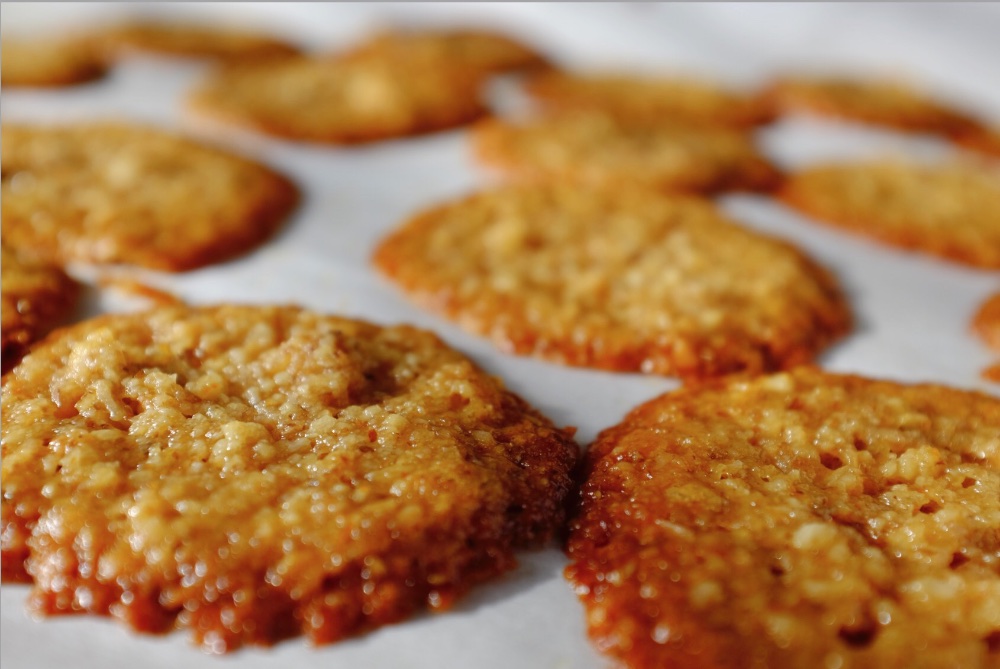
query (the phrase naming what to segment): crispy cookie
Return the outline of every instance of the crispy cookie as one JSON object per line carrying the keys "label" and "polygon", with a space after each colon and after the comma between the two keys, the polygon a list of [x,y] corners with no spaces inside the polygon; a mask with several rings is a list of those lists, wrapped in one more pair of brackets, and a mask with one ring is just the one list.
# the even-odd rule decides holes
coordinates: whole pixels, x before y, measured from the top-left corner
{"label": "crispy cookie", "polygon": [[789,176],[779,193],[786,203],[817,219],[900,247],[918,250],[970,265],[986,268],[1000,268],[1000,172],[983,165],[954,165],[934,166],[885,161],[866,163],[846,163],[815,166]]}
{"label": "crispy cookie", "polygon": [[2,325],[0,331],[2,342],[2,365],[4,372],[14,364],[28,345],[44,334],[62,318],[73,307],[79,292],[79,286],[59,268],[49,264],[26,259],[4,244],[0,246],[0,273],[2,277]]}
{"label": "crispy cookie", "polygon": [[479,98],[480,78],[460,69],[378,57],[331,59],[301,57],[274,62],[226,68],[217,73],[196,92],[191,101],[193,107],[202,114],[283,137],[302,140],[346,144],[365,142],[442,130],[471,122],[486,112]]}
{"label": "crispy cookie", "polygon": [[287,307],[224,306],[208,308],[171,307],[139,314],[104,316],[54,334],[6,377],[3,387],[3,577],[29,576],[35,581],[28,605],[36,612],[109,614],[141,632],[186,627],[208,651],[223,652],[244,643],[265,644],[302,632],[319,644],[400,619],[421,606],[443,609],[471,585],[511,568],[514,549],[547,541],[562,522],[577,448],[569,436],[433,335],[407,326],[382,327]]}
{"label": "crispy cookie", "polygon": [[545,67],[548,62],[538,52],[507,36],[498,33],[482,30],[459,30],[433,31],[391,31],[379,35],[358,46],[350,55],[358,57],[388,57],[407,61],[411,60],[444,63],[448,67],[460,66],[485,75]]}
{"label": "crispy cookie", "polygon": [[473,138],[476,154],[483,162],[499,166],[509,172],[529,177],[556,177],[597,185],[610,185],[632,182],[660,189],[705,192],[735,189],[764,190],[777,185],[781,174],[758,152],[746,134],[730,129],[682,125],[666,122],[621,122],[608,115],[588,113],[584,114],[557,114],[519,123],[497,120],[486,122],[476,127]]}
{"label": "crispy cookie", "polygon": [[818,351],[849,328],[850,315],[834,279],[792,246],[730,224],[708,201],[632,187],[582,189],[572,184],[543,183],[505,187],[434,208],[413,218],[379,245],[373,263],[422,305],[447,315],[469,330],[489,336],[503,351],[532,355],[570,365],[687,376],[703,376],[743,370],[762,371],[810,360]]}
{"label": "crispy cookie", "polygon": [[222,260],[243,252],[271,235],[297,201],[297,191],[286,179],[256,163],[166,132],[127,124],[95,123],[56,127],[37,127],[6,124],[2,131],[2,230],[5,243],[62,262],[126,263],[173,271],[185,270]]}
{"label": "crispy cookie", "polygon": [[597,111],[611,114],[625,120],[644,121],[676,121],[696,124],[750,127],[771,121],[774,115],[770,106],[757,96],[727,90],[714,84],[693,79],[647,77],[623,74],[581,75],[557,72],[539,74],[527,82],[526,91],[537,101],[550,108]]}
{"label": "crispy cookie", "polygon": [[603,432],[588,452],[579,515],[570,523],[568,576],[586,607],[589,632],[599,648],[634,668],[817,667],[998,667],[1000,634],[1000,401],[989,396],[937,386],[906,386],[801,368],[786,374],[689,386],[639,406],[620,424]]}
{"label": "crispy cookie", "polygon": [[904,83],[887,80],[859,80],[839,78],[801,78],[780,80],[772,85],[765,94],[773,103],[776,108],[784,112],[805,112],[888,127],[906,131],[954,134],[975,126],[971,118],[934,100]]}
{"label": "crispy cookie", "polygon": [[94,34],[91,40],[112,56],[116,57],[138,52],[147,52],[173,56],[194,57],[225,61],[242,61],[253,59],[283,57],[298,53],[298,49],[292,45],[267,35],[256,32],[190,23],[148,22],[139,21],[112,27]]}
{"label": "crispy cookie", "polygon": [[0,49],[0,82],[3,86],[22,87],[39,87],[62,86],[88,82],[103,76],[106,68],[102,60],[86,41],[68,38],[31,39],[4,37]]}

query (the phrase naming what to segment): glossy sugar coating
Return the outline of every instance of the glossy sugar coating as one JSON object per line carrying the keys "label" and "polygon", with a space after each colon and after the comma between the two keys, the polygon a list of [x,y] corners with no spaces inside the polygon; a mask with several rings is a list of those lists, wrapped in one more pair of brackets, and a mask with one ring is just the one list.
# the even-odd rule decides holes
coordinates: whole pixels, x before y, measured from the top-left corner
{"label": "glossy sugar coating", "polygon": [[789,373],[691,386],[647,402],[600,436],[587,454],[579,513],[570,526],[568,576],[586,607],[589,631],[598,648],[632,667],[704,667],[983,668],[1000,666],[1000,402],[994,397],[937,386],[908,386],[800,368]]}
{"label": "glossy sugar coating", "polygon": [[266,644],[301,632],[319,644],[402,618],[421,606],[442,609],[473,584],[512,568],[514,548],[543,543],[561,525],[577,448],[570,438],[432,334],[405,326],[383,327],[287,307],[226,306],[201,308],[170,307],[139,314],[103,316],[55,334],[25,358],[3,383],[3,576],[34,580],[30,605],[36,613],[108,613],[141,632],[187,627],[207,651],[222,652],[246,643]]}

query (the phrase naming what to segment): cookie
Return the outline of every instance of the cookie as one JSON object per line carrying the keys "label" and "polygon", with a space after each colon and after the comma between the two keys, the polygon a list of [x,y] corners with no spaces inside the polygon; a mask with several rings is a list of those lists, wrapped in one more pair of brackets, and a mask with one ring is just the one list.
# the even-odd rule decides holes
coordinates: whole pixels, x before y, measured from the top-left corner
{"label": "cookie", "polygon": [[570,522],[568,576],[586,607],[588,629],[597,647],[630,667],[845,667],[997,667],[1000,643],[1000,399],[933,385],[909,386],[800,368],[790,373],[693,385],[654,399],[631,412],[620,424],[603,432],[588,452],[578,515]]}
{"label": "cookie", "polygon": [[186,627],[209,652],[223,652],[244,644],[267,644],[300,632],[319,644],[400,619],[422,607],[444,609],[467,588],[512,567],[515,549],[545,542],[562,523],[577,449],[573,441],[494,379],[431,334],[408,326],[383,327],[288,307],[166,307],[144,313],[100,317],[52,335],[7,376],[3,387],[3,578],[28,575],[34,582],[28,606],[39,614],[105,613],[142,632]]}
{"label": "cookie", "polygon": [[104,62],[86,41],[72,38],[54,38],[34,39],[5,37],[0,48],[0,85],[15,87],[52,87],[72,85],[92,81],[103,76],[106,69]]}
{"label": "cookie", "polygon": [[950,164],[933,166],[895,161],[822,164],[788,176],[779,192],[786,203],[815,219],[900,247],[924,252],[969,265],[992,269],[1000,268],[1000,172],[983,165]]}
{"label": "cookie", "polygon": [[171,56],[189,57],[225,61],[242,61],[290,56],[299,52],[293,45],[265,34],[248,30],[181,22],[137,21],[111,27],[91,36],[93,42],[113,57],[145,52]]}
{"label": "cookie", "polygon": [[0,273],[2,277],[2,326],[0,332],[2,343],[2,365],[4,372],[13,365],[30,343],[42,336],[71,310],[79,293],[79,286],[59,268],[49,264],[26,259],[3,243],[0,247]]}
{"label": "cookie", "polygon": [[546,59],[535,50],[508,36],[486,30],[457,29],[453,30],[396,30],[383,33],[363,43],[351,52],[352,57],[388,57],[408,61],[440,62],[450,67],[459,66],[484,75],[488,75],[539,68],[547,65]]}
{"label": "cookie", "polygon": [[694,377],[742,371],[764,371],[806,361],[848,329],[851,316],[833,277],[791,246],[730,223],[706,200],[631,187],[585,189],[565,182],[505,186],[423,211],[379,243],[372,262],[417,302],[458,322],[463,328],[490,337],[504,352],[532,355],[563,364]]}
{"label": "cookie", "polygon": [[202,115],[290,139],[341,144],[351,144],[426,133],[454,127],[471,122],[485,113],[480,97],[480,78],[458,68],[431,66],[377,57],[332,59],[302,57],[273,62],[226,68],[214,75],[191,98],[191,107]]}
{"label": "cookie", "polygon": [[780,179],[779,171],[760,154],[746,134],[731,129],[691,126],[667,122],[623,122],[602,114],[557,114],[520,122],[497,120],[479,124],[472,135],[477,158],[517,176],[570,179],[588,185],[612,186],[618,183],[635,183],[659,189],[703,192],[707,193],[730,189],[763,190],[776,186]]}
{"label": "cookie", "polygon": [[975,333],[989,346],[1000,351],[1000,293],[996,293],[984,302],[974,316],[972,326]]}
{"label": "cookie", "polygon": [[619,74],[576,74],[550,71],[532,78],[526,84],[526,91],[536,101],[549,108],[604,112],[626,120],[645,121],[676,121],[696,124],[738,127],[750,127],[769,122],[774,118],[772,107],[757,96],[729,90],[709,82],[686,78],[673,78]]}
{"label": "cookie", "polygon": [[959,134],[955,139],[962,146],[969,149],[990,155],[1000,157],[1000,128],[988,128],[978,127],[966,132]]}
{"label": "cookie", "polygon": [[969,129],[976,124],[970,117],[901,82],[889,80],[862,80],[846,78],[791,78],[775,82],[764,95],[772,100],[775,107],[784,113],[803,112],[882,126],[905,131],[939,133],[948,135]]}
{"label": "cookie", "polygon": [[284,177],[244,158],[157,129],[114,123],[87,123],[54,127],[44,127],[4,124],[2,131],[2,231],[4,242],[60,262],[124,263],[171,271],[185,270],[220,261],[245,252],[272,234],[297,201],[297,191]]}

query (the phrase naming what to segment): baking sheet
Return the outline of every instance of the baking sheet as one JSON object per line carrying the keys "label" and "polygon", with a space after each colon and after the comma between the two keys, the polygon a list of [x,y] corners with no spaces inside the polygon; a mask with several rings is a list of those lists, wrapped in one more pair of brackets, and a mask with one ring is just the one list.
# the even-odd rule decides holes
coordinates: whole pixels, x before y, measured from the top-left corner
{"label": "baking sheet", "polygon": [[[560,424],[577,426],[577,440],[584,445],[633,406],[678,385],[672,379],[571,369],[499,353],[489,343],[415,307],[369,268],[368,258],[377,240],[414,211],[490,183],[496,176],[473,163],[462,130],[353,148],[308,145],[218,129],[186,115],[181,99],[205,72],[204,64],[146,57],[122,63],[103,82],[57,91],[3,90],[0,106],[3,122],[123,118],[185,131],[219,142],[268,163],[295,179],[304,194],[303,204],[277,238],[242,259],[184,274],[115,270],[193,302],[298,303],[315,309],[385,323],[410,322],[436,331]],[[335,50],[384,25],[477,25],[509,30],[532,42],[568,67],[633,69],[700,74],[736,85],[755,86],[787,70],[906,75],[933,92],[999,123],[1000,6],[984,4],[574,4],[379,3],[367,4],[232,4],[4,3],[0,9],[2,36],[75,28],[129,14],[203,18],[264,28],[315,50]],[[182,632],[162,637],[139,636],[110,621],[80,617],[34,622],[24,614],[25,586],[5,585],[0,590],[2,621],[0,660],[7,669],[60,666],[87,669],[262,667],[462,667],[589,668],[607,665],[586,641],[583,610],[560,573],[566,561],[555,546],[522,556],[518,570],[473,592],[445,614],[426,614],[329,647],[315,648],[298,638],[269,649],[245,649],[221,658],[204,655]],[[1000,289],[1000,275],[891,249],[813,223],[758,195],[731,195],[720,202],[739,222],[795,242],[838,274],[855,310],[857,330],[820,359],[827,369],[909,381],[931,381],[998,394],[1000,387],[978,377],[993,357],[968,331],[969,318],[991,291]],[[891,154],[934,158],[954,151],[941,141],[810,119],[792,119],[759,132],[764,148],[781,166],[794,167],[829,158]],[[90,293],[86,311],[135,309],[142,302],[112,290]],[[521,104],[509,81],[490,91],[495,101],[507,109]],[[109,271],[76,266],[77,275],[93,280]]]}

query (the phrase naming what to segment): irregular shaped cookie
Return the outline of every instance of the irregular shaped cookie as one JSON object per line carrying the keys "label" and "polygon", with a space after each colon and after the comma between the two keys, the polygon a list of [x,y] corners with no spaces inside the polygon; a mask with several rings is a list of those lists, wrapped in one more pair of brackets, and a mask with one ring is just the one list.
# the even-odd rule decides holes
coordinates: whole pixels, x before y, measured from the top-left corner
{"label": "irregular shaped cookie", "polygon": [[781,175],[756,149],[748,135],[729,129],[691,126],[666,122],[623,122],[602,114],[557,114],[518,123],[499,120],[483,123],[476,127],[473,136],[475,151],[480,159],[520,176],[566,178],[586,184],[611,185],[618,183],[636,183],[660,189],[705,192],[733,189],[768,189],[777,185]]}
{"label": "irregular shaped cookie", "polygon": [[790,175],[779,192],[786,203],[819,220],[900,247],[922,251],[966,264],[986,268],[1000,268],[1000,172],[983,165],[954,164],[933,166],[892,161],[845,163],[815,166]]}
{"label": "irregular shaped cookie", "polygon": [[997,667],[1000,631],[1000,399],[931,385],[907,386],[802,368],[789,373],[686,387],[646,403],[600,435],[587,454],[579,514],[570,524],[568,576],[586,607],[589,632],[598,647],[631,667],[952,667]]}
{"label": "irregular shaped cookie", "polygon": [[220,71],[201,87],[191,99],[192,107],[202,114],[276,135],[300,140],[349,144],[431,132],[469,123],[486,112],[479,98],[480,78],[458,68],[424,66],[391,58],[361,58],[327,59],[305,57],[229,68]]}
{"label": "irregular shaped cookie", "polygon": [[0,47],[0,82],[3,86],[22,87],[38,87],[63,86],[87,82],[103,76],[106,68],[103,61],[87,41],[73,38],[53,38],[33,39],[9,37],[5,36]]}
{"label": "irregular shaped cookie", "polygon": [[515,549],[547,540],[561,524],[577,447],[569,437],[432,334],[406,326],[382,327],[286,307],[223,306],[207,308],[166,307],[143,314],[105,316],[62,331],[34,349],[6,378],[3,387],[3,576],[28,575],[35,581],[28,605],[36,612],[109,614],[142,632],[187,627],[207,651],[223,652],[244,643],[267,644],[301,632],[319,644],[400,619],[424,605],[441,610],[472,585],[511,568]]}
{"label": "irregular shaped cookie", "polygon": [[599,111],[617,116],[623,119],[645,121],[677,121],[697,124],[748,127],[772,121],[774,115],[770,105],[758,96],[732,91],[711,83],[694,79],[657,77],[620,74],[576,74],[553,72],[535,76],[526,83],[526,90],[537,101],[550,108]]}
{"label": "irregular shaped cookie", "polygon": [[987,154],[1000,157],[1000,128],[987,128],[979,127],[961,134],[956,137],[956,141],[961,145],[967,148]]}
{"label": "irregular shaped cookie", "polygon": [[516,40],[502,34],[484,30],[458,29],[454,30],[412,30],[408,31],[398,30],[380,34],[358,46],[350,55],[358,57],[370,56],[443,63],[447,66],[468,68],[483,75],[487,75],[543,67],[547,62],[539,53]]}
{"label": "irregular shaped cookie", "polygon": [[203,58],[227,61],[281,57],[297,54],[298,50],[295,46],[271,36],[254,31],[193,23],[149,21],[136,21],[112,27],[94,34],[91,39],[109,54],[118,57],[137,52],[148,52],[166,55]]}
{"label": "irregular shaped cookie", "polygon": [[112,123],[91,123],[56,127],[39,127],[5,124],[2,130],[2,232],[5,243],[60,262],[126,263],[173,271],[184,270],[230,258],[258,244],[276,229],[297,201],[297,191],[285,178],[256,163],[188,139],[151,128]]}
{"label": "irregular shaped cookie", "polygon": [[893,128],[897,130],[952,134],[974,127],[975,123],[970,117],[937,101],[906,84],[890,80],[859,80],[847,78],[793,78],[781,80],[772,85],[765,95],[783,112],[806,112]]}
{"label": "irregular shaped cookie", "polygon": [[524,186],[509,186],[443,205],[420,214],[382,241],[374,256],[374,264],[418,302],[453,319],[467,329],[490,337],[505,352],[533,355],[565,364],[688,376],[703,376],[743,370],[760,371],[805,362],[849,328],[850,315],[833,278],[791,246],[731,224],[707,201],[632,187],[582,189],[572,184],[544,183]]}
{"label": "irregular shaped cookie", "polygon": [[[987,345],[996,350],[1000,350],[1000,293],[996,293],[984,302],[973,318],[972,329]],[[983,371],[982,376],[990,381],[1000,382],[1000,363],[995,363]]]}
{"label": "irregular shaped cookie", "polygon": [[80,287],[57,266],[26,259],[3,243],[0,247],[0,270],[2,277],[2,324],[0,331],[2,342],[2,365],[4,372],[15,363],[28,345],[44,334],[62,318],[74,306]]}

